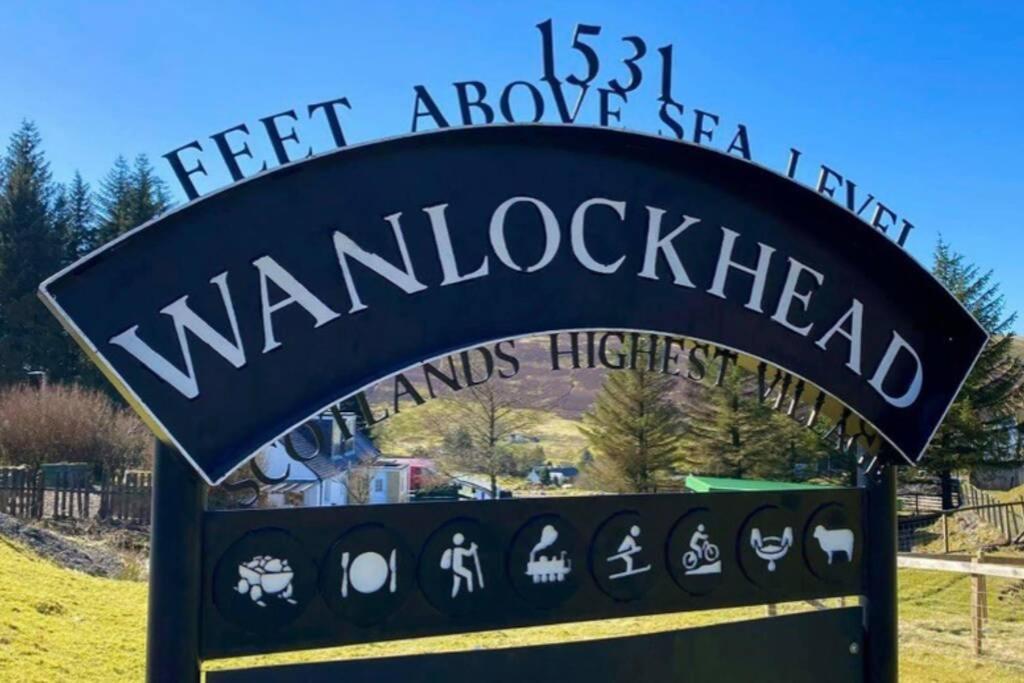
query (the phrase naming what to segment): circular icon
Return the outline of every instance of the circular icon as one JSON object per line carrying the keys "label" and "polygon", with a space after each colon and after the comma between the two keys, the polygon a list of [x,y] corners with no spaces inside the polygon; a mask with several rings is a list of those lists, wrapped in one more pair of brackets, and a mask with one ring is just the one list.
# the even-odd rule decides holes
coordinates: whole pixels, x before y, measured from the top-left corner
{"label": "circular icon", "polygon": [[501,574],[500,551],[493,542],[493,538],[478,521],[467,518],[459,518],[446,523],[430,536],[420,555],[418,576],[421,589],[431,604],[439,610],[448,614],[457,615],[471,613],[494,604],[495,590]]}
{"label": "circular icon", "polygon": [[855,581],[858,574],[857,569],[860,565],[861,540],[857,538],[852,521],[844,506],[838,503],[828,503],[818,508],[811,517],[804,529],[803,540],[804,557],[810,570],[819,578],[831,582]]}
{"label": "circular icon", "polygon": [[602,523],[591,542],[589,556],[591,573],[600,588],[607,594],[617,600],[626,601],[639,598],[652,586],[654,577],[653,568],[657,545],[653,539],[644,537],[644,525],[636,512],[622,512],[614,515]]}
{"label": "circular icon", "polygon": [[214,575],[212,590],[213,600],[219,612],[228,620],[252,632],[272,632],[291,622],[301,614],[316,594],[317,570],[313,561],[294,537],[281,529],[260,529],[247,534],[228,548],[218,562]]}
{"label": "circular icon", "polygon": [[322,593],[329,606],[344,617],[360,625],[366,625],[382,621],[396,610],[404,601],[413,585],[414,558],[400,537],[385,527],[373,523],[357,527],[344,534],[332,545],[325,558],[322,576]]}
{"label": "circular icon", "polygon": [[694,595],[704,595],[710,592],[721,582],[723,574],[722,552],[719,543],[731,536],[715,521],[707,508],[696,508],[685,515],[673,526],[666,548],[668,567],[673,578],[682,589]]}
{"label": "circular icon", "polygon": [[799,554],[795,547],[799,528],[792,513],[778,506],[766,505],[755,510],[743,524],[737,542],[737,555],[744,574],[753,582],[764,587],[778,586],[798,579],[800,572]]}
{"label": "circular icon", "polygon": [[514,588],[526,600],[537,607],[548,608],[556,606],[570,597],[578,589],[580,572],[584,570],[576,564],[581,555],[576,531],[567,521],[555,515],[543,515],[532,519],[518,530],[509,551],[507,571]]}

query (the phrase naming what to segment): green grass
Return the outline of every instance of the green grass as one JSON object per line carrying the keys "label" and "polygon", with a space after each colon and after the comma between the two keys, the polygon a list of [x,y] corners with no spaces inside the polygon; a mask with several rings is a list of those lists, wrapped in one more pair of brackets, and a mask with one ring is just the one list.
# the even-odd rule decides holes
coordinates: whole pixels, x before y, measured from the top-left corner
{"label": "green grass", "polygon": [[[141,582],[97,578],[60,568],[15,545],[0,540],[0,681],[20,682],[73,680],[77,683],[143,680],[147,585]],[[901,669],[903,681],[1011,683],[1024,677],[1024,655],[1018,651],[1024,642],[1024,604],[1019,583],[989,580],[990,623],[987,628],[987,654],[977,659],[969,652],[970,634],[968,615],[969,578],[935,572],[901,571]],[[208,668],[234,668],[263,664],[447,651],[479,646],[497,648],[661,631],[762,616],[765,608],[758,607],[601,621],[374,644],[210,662]],[[779,606],[782,613],[808,608],[805,604]]]}
{"label": "green grass", "polygon": [[[442,440],[444,431],[449,427],[453,419],[453,410],[450,399],[440,398],[418,406],[408,408],[382,422],[375,433],[379,446],[386,456],[408,456],[418,449],[424,449],[429,456],[436,451]],[[517,409],[515,423],[529,423],[519,431],[540,438],[539,442],[523,444],[521,448],[543,447],[547,459],[553,462],[577,463],[587,443],[577,428],[577,422],[547,410]]]}
{"label": "green grass", "polygon": [[147,584],[140,582],[99,578],[60,568],[26,550],[0,539],[0,681],[137,681],[143,678],[144,643],[146,618]]}

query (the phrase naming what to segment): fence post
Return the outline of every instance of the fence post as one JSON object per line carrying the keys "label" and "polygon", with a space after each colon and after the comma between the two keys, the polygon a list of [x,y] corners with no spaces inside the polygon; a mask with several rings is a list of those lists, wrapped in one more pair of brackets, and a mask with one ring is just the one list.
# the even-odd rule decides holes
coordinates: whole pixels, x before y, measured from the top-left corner
{"label": "fence post", "polygon": [[35,512],[35,518],[42,519],[44,515],[45,482],[42,469],[36,471],[34,476],[33,497],[32,501]]}
{"label": "fence post", "polygon": [[1009,510],[1009,506],[1003,505],[1000,509],[1000,515],[1001,523],[1006,541],[1006,545],[1010,545],[1012,543],[1012,539],[1010,527]]}
{"label": "fence post", "polygon": [[[971,621],[973,649],[975,655],[982,655],[982,648],[984,619],[987,618],[987,595],[986,576],[979,574],[971,574]],[[982,551],[978,551],[972,560],[972,564],[979,564],[984,558]]]}
{"label": "fence post", "polygon": [[[866,475],[864,483],[864,527],[869,535],[869,552],[865,553],[867,573],[864,618],[866,634],[865,653],[865,679],[877,683],[895,683],[898,679],[898,637],[897,566],[896,561],[898,537],[896,495],[896,465],[887,465],[879,472]],[[890,448],[884,446],[879,456],[888,454],[892,463],[897,459]]]}
{"label": "fence post", "polygon": [[199,613],[201,597],[201,573],[202,523],[206,489],[197,474],[174,447],[158,441],[154,456],[149,597],[147,640],[147,683],[198,683],[200,679],[199,638]]}
{"label": "fence post", "polygon": [[948,523],[948,515],[945,513],[943,513],[941,518],[942,522],[943,544],[944,549],[944,553],[947,554],[950,552],[949,536]]}
{"label": "fence post", "polygon": [[974,655],[982,655],[982,630],[980,604],[981,600],[980,593],[981,588],[980,586],[981,576],[972,573],[971,577],[971,625],[973,648]]}

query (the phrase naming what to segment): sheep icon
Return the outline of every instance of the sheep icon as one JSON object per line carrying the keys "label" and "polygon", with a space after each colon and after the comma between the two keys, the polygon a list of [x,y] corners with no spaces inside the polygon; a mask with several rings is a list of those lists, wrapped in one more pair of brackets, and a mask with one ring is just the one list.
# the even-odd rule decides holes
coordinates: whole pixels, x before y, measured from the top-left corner
{"label": "sheep icon", "polygon": [[839,529],[829,530],[821,525],[817,525],[813,532],[813,536],[818,542],[822,550],[827,554],[829,566],[833,563],[833,558],[835,553],[845,553],[847,561],[851,561],[854,547],[854,535],[851,529]]}

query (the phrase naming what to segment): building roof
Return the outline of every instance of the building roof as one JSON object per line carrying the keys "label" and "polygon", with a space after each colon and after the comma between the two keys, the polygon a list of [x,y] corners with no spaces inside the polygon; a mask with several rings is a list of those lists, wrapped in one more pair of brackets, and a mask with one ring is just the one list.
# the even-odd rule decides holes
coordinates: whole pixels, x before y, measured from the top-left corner
{"label": "building roof", "polygon": [[286,482],[288,481],[272,485],[266,489],[266,493],[287,493],[294,492],[298,493],[303,492],[316,485],[316,482]]}
{"label": "building roof", "polygon": [[685,480],[685,487],[696,492],[729,491],[764,491],[801,490],[835,488],[828,486],[802,483],[759,480],[750,480],[688,475]]}
{"label": "building roof", "polygon": [[382,462],[400,465],[404,465],[417,468],[430,469],[434,468],[435,464],[434,460],[428,458],[406,457],[390,457],[381,459]]}
{"label": "building roof", "polygon": [[314,439],[307,434],[305,430],[296,430],[291,433],[291,442],[295,451],[301,457],[301,464],[311,471],[320,479],[333,479],[343,477],[346,468],[344,464],[322,453]]}

